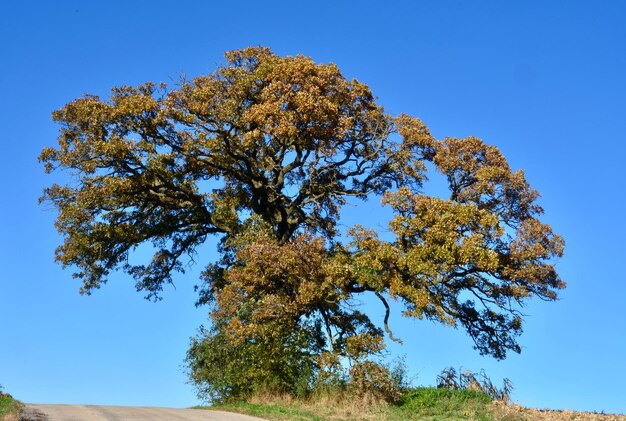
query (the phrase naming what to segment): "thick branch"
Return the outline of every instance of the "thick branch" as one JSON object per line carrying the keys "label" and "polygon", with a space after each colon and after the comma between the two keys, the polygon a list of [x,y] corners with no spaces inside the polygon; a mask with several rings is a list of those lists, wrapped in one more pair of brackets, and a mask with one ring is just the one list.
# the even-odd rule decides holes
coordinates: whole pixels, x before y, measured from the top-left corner
{"label": "thick branch", "polygon": [[385,311],[384,324],[384,328],[388,335],[391,340],[400,344],[403,344],[403,341],[401,339],[394,337],[393,333],[390,328],[389,329],[388,323],[390,312],[390,308],[386,300],[380,292],[376,291],[375,294],[381,301],[385,307],[386,313]]}

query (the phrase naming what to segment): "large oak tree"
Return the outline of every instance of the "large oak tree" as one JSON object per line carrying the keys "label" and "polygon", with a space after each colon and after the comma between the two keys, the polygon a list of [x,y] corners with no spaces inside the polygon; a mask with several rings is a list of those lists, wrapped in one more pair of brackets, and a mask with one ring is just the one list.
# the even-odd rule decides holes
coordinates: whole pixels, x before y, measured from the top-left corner
{"label": "large oak tree", "polygon": [[[419,119],[406,115],[391,117],[376,102],[368,86],[356,80],[347,80],[335,65],[321,65],[304,56],[279,57],[266,48],[250,48],[226,53],[227,63],[211,74],[184,81],[173,89],[151,83],[115,88],[106,100],[87,94],[52,114],[62,127],[57,148],[45,148],[40,157],[49,172],[58,169],[68,172],[71,182],[46,188],[43,199],[58,208],[57,227],[64,240],[55,257],[65,267],[76,268],[74,276],[84,282],[81,291],[88,294],[105,283],[112,270],[122,269],[135,279],[137,289],[155,300],[176,271],[183,271],[189,257],[206,265],[199,288],[199,303],[212,304],[213,328],[194,341],[190,355],[196,381],[225,368],[224,358],[247,354],[246,346],[261,346],[273,358],[257,359],[258,373],[269,376],[288,360],[295,373],[306,368],[297,361],[334,361],[332,355],[358,358],[382,350],[383,329],[396,341],[388,325],[390,298],[403,304],[405,316],[430,319],[465,328],[480,352],[504,359],[508,350],[520,351],[516,339],[522,329],[521,306],[532,296],[553,301],[564,286],[553,265],[553,259],[562,255],[564,241],[539,219],[543,211],[536,203],[538,193],[529,186],[522,171],[513,171],[499,150],[474,137],[435,139]],[[395,212],[389,225],[394,241],[384,241],[373,231],[357,226],[344,233],[336,230],[340,209],[347,201],[377,196]],[[383,321],[372,320],[352,304],[356,294],[376,295],[387,309]],[[449,196],[436,198],[423,193],[428,171],[438,172],[447,180]],[[219,258],[214,261],[195,252],[211,235],[220,237]],[[132,264],[128,257],[142,244],[152,244],[154,253],[148,264]],[[205,358],[220,343],[232,347],[212,360]],[[231,383],[221,393],[233,393]]]}

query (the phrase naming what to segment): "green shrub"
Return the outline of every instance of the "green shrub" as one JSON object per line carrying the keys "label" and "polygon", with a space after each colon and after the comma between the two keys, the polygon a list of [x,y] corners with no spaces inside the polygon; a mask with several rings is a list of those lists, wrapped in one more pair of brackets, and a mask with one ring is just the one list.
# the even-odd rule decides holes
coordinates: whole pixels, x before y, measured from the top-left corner
{"label": "green shrub", "polygon": [[2,388],[0,385],[0,420],[17,420],[20,418],[19,415],[23,406],[22,403],[14,399],[10,394],[2,392]]}

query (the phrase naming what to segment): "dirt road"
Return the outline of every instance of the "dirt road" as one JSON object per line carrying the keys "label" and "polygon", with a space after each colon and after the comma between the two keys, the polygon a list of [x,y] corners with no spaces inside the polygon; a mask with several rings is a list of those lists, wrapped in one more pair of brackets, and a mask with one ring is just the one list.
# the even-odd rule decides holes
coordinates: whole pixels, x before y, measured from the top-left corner
{"label": "dirt road", "polygon": [[262,419],[253,417],[225,412],[204,410],[182,409],[147,407],[132,407],[85,405],[45,405],[27,404],[22,417],[22,421],[171,421],[199,421],[210,420],[215,421],[219,420],[228,421],[259,421]]}

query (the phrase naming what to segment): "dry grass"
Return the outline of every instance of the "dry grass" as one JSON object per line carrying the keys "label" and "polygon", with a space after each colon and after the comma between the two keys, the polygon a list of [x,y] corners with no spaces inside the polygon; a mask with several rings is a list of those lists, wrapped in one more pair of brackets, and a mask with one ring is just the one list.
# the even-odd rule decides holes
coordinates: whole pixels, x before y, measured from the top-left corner
{"label": "dry grass", "polygon": [[3,416],[0,416],[1,417],[0,420],[3,421],[20,421],[20,417],[19,414],[15,413],[11,413]]}
{"label": "dry grass", "polygon": [[380,420],[388,405],[385,401],[372,395],[366,395],[359,397],[344,392],[326,393],[319,393],[305,400],[297,399],[289,395],[267,392],[260,393],[248,399],[247,402],[254,405],[267,405],[285,408],[285,407],[294,408],[300,412],[312,414],[322,419],[332,419],[350,420],[354,419],[363,420]]}

